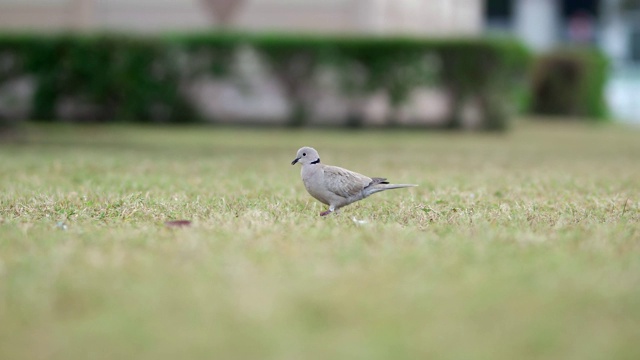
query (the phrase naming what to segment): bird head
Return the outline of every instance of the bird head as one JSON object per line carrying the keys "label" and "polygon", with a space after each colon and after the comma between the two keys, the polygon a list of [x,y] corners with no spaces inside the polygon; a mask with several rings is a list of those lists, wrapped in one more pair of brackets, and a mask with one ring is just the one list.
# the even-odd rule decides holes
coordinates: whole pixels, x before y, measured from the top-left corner
{"label": "bird head", "polygon": [[316,164],[320,162],[319,154],[316,150],[310,147],[303,147],[298,150],[296,157],[291,164],[294,165],[299,162],[303,165],[308,164]]}

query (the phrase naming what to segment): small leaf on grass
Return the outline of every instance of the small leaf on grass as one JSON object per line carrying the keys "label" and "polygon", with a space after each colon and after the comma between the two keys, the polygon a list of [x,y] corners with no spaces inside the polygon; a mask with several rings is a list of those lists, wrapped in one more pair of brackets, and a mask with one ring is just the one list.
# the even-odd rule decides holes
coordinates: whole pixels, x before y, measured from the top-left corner
{"label": "small leaf on grass", "polygon": [[174,221],[169,221],[165,222],[165,225],[168,227],[187,227],[191,225],[191,221],[187,220],[172,220]]}
{"label": "small leaf on grass", "polygon": [[363,225],[368,224],[368,221],[364,220],[359,220],[354,217],[352,217],[352,221],[357,225]]}

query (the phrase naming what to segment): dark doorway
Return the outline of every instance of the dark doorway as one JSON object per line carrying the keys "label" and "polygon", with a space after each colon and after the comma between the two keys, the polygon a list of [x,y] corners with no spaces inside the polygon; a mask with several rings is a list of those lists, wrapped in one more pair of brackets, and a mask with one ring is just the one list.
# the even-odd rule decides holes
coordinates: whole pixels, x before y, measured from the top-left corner
{"label": "dark doorway", "polygon": [[600,0],[562,0],[560,10],[563,24],[565,28],[563,34],[564,40],[571,43],[586,44],[593,44],[596,40],[596,36],[598,25],[598,18],[600,11]]}
{"label": "dark doorway", "polygon": [[484,14],[485,18],[489,19],[494,18],[511,18],[513,10],[513,0],[485,0]]}
{"label": "dark doorway", "polygon": [[599,15],[600,0],[563,0],[561,9],[562,17],[566,19],[576,15],[580,13],[585,13],[592,17],[597,18]]}
{"label": "dark doorway", "polygon": [[483,12],[484,12],[485,25],[488,31],[510,30],[512,24],[514,0],[485,0]]}

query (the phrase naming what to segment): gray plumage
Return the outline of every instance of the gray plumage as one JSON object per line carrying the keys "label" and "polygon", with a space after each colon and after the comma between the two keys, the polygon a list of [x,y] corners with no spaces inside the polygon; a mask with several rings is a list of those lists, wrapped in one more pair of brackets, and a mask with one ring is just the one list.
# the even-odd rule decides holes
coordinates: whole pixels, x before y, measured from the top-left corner
{"label": "gray plumage", "polygon": [[314,149],[310,147],[303,147],[298,150],[295,160],[294,158],[292,165],[299,162],[302,166],[301,171],[301,176],[306,189],[310,195],[324,204],[329,205],[329,209],[321,213],[322,217],[340,208],[365,198],[377,192],[394,189],[417,186],[413,184],[391,184],[384,178],[380,178],[376,177],[372,178],[366,176],[343,168],[321,164],[318,152]]}

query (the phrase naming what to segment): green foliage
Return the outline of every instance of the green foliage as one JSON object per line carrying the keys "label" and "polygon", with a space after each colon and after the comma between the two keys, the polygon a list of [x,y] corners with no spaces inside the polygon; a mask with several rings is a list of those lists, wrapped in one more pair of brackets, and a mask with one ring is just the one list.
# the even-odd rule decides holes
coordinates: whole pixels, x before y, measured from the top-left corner
{"label": "green foliage", "polygon": [[[151,122],[182,122],[194,116],[185,100],[178,92],[180,74],[175,59],[163,44],[147,39],[119,36],[79,36],[73,35],[35,36],[10,36],[0,39],[0,56],[15,58],[16,65],[2,75],[3,79],[32,76],[37,80],[31,115],[35,120],[50,121],[58,119],[77,121],[128,121]],[[66,112],[60,108],[63,103],[75,104],[76,108]]]}
{"label": "green foliage", "polygon": [[[483,104],[484,127],[491,129],[505,128],[510,114],[504,111],[504,104],[519,85],[528,64],[529,54],[518,42],[493,40],[429,40],[413,38],[341,37],[285,35],[253,35],[226,33],[204,33],[154,37],[140,37],[109,35],[82,36],[64,35],[52,36],[18,35],[0,37],[0,56],[20,58],[16,65],[0,70],[0,80],[30,74],[37,79],[37,88],[33,101],[33,117],[42,120],[66,119],[77,120],[172,122],[197,121],[199,116],[181,91],[185,84],[202,75],[218,78],[233,78],[237,50],[244,46],[253,48],[266,63],[271,73],[279,82],[292,105],[290,124],[303,125],[308,117],[305,95],[313,85],[313,78],[321,67],[330,67],[338,72],[344,96],[365,96],[375,91],[386,91],[393,108],[401,105],[413,90],[421,86],[436,86],[447,90],[455,99],[456,108],[448,122],[452,128],[459,127],[458,109],[464,100],[474,99]],[[72,115],[64,114],[60,109],[65,101],[83,105]]]}
{"label": "green foliage", "polygon": [[[461,126],[460,121],[461,107],[465,98],[475,97],[478,101],[484,114],[484,127],[493,130],[506,128],[510,119],[516,111],[514,104],[517,100],[517,95],[524,86],[524,75],[529,66],[530,60],[528,51],[523,47],[504,40],[492,40],[492,46],[487,48],[478,43],[470,42],[448,47],[443,51],[442,59],[443,67],[443,79],[442,83],[449,87],[454,101],[454,113],[449,124],[450,128],[457,128]],[[474,49],[466,52],[465,49]]]}
{"label": "green foliage", "polygon": [[558,51],[539,57],[536,61],[533,71],[531,85],[531,111],[536,114],[548,115],[581,117],[594,120],[606,120],[608,112],[604,95],[608,70],[608,61],[604,54],[594,49],[570,49]]}
{"label": "green foliage", "polygon": [[640,0],[621,0],[620,4],[619,5],[622,10],[627,11],[636,11],[640,10]]}

